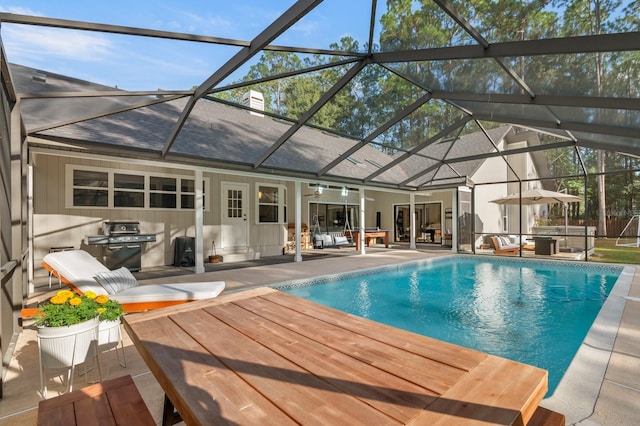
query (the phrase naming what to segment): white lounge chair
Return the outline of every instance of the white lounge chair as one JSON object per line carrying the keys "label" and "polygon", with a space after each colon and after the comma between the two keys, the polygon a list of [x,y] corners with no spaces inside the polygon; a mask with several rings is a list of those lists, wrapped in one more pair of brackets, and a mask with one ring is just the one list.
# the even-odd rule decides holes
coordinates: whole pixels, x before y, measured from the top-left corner
{"label": "white lounge chair", "polygon": [[[98,294],[105,294],[121,303],[127,312],[143,311],[199,300],[214,298],[224,291],[225,285],[224,281],[188,283],[137,285],[137,282],[133,283],[127,288],[113,293],[114,286],[103,287],[95,278],[99,275],[117,280],[118,271],[111,271],[87,252],[82,250],[72,250],[46,254],[42,263],[45,268],[76,292],[81,293],[92,291]],[[108,287],[112,292],[107,292]]]}

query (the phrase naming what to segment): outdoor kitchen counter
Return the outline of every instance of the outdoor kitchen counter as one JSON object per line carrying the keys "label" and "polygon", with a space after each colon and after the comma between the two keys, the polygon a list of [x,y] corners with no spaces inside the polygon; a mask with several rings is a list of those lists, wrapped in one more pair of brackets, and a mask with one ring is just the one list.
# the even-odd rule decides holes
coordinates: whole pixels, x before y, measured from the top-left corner
{"label": "outdoor kitchen counter", "polygon": [[166,394],[165,420],[170,423],[174,405],[186,424],[216,424],[220,422],[239,424],[450,424],[526,424],[533,415],[547,390],[547,372],[541,369],[414,334],[345,313],[268,288],[260,288],[176,307],[125,316],[125,326],[135,345]]}

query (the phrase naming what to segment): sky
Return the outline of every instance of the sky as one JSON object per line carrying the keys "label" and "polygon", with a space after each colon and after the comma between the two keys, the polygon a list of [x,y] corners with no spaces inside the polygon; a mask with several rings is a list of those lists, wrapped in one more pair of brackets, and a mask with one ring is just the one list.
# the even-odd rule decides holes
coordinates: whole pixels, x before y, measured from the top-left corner
{"label": "sky", "polygon": [[[184,90],[200,84],[237,52],[239,48],[208,44],[60,29],[36,26],[2,23],[0,32],[9,62],[44,70],[127,90]],[[82,21],[227,38],[250,41],[293,4],[294,0],[191,0],[182,2],[165,0],[112,0],[108,1],[46,0],[0,0],[0,12]],[[368,27],[371,4],[370,0],[325,0],[271,44],[324,48],[346,36],[354,37],[363,46],[368,38]],[[239,80],[257,58],[230,76],[225,83]]]}

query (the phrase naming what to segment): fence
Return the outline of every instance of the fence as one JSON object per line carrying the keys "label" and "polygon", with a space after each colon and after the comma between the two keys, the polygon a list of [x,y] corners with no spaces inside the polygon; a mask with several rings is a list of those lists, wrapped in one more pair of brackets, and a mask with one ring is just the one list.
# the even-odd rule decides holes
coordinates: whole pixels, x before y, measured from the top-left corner
{"label": "fence", "polygon": [[[612,238],[617,238],[621,234],[625,227],[631,218],[617,219],[606,219],[607,237]],[[585,221],[582,219],[568,219],[568,225],[575,226],[585,226]],[[595,218],[587,221],[587,226],[591,226],[596,227],[596,237],[599,237],[598,222]],[[564,219],[558,219],[557,224],[555,220],[553,225],[562,226],[564,225]]]}

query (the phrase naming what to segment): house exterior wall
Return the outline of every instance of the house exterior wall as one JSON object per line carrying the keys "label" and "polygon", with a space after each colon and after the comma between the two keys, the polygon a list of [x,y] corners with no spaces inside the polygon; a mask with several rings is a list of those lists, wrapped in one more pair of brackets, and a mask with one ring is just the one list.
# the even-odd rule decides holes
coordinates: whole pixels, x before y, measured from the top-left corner
{"label": "house exterior wall", "polygon": [[[505,223],[504,219],[503,206],[489,202],[507,194],[508,190],[506,182],[501,184],[481,185],[475,186],[474,190],[475,206],[475,246],[478,247],[484,242],[481,234],[495,234],[504,232],[504,227]],[[505,181],[507,177],[507,168],[503,159],[499,157],[494,157],[486,160],[472,177],[473,182],[486,182]]]}
{"label": "house exterior wall", "polygon": [[[524,132],[514,135],[509,135],[507,146],[505,153],[512,169],[508,168],[501,157],[490,158],[484,161],[472,178],[473,182],[506,182],[495,184],[479,185],[474,188],[476,202],[475,206],[476,218],[475,228],[476,236],[476,248],[485,241],[481,234],[488,235],[503,233],[508,234],[520,234],[520,210],[518,205],[501,205],[489,202],[503,196],[520,192],[520,185],[517,181],[518,179],[525,180],[522,184],[523,191],[534,187],[538,183],[525,181],[539,176],[530,154],[522,154],[508,155],[508,150],[523,148],[537,143],[531,139],[536,137],[534,132]],[[535,224],[535,213],[541,207],[536,205],[524,205],[522,209],[522,233],[526,235]],[[507,142],[503,140],[499,145],[501,150]]]}
{"label": "house exterior wall", "polygon": [[[96,257],[102,257],[102,246],[85,245],[84,236],[101,234],[102,221],[111,220],[139,220],[142,233],[156,235],[156,242],[145,243],[143,247],[142,268],[173,264],[175,237],[196,236],[194,209],[104,208],[86,208],[70,207],[67,199],[71,193],[66,175],[70,167],[79,167],[99,170],[106,169],[124,172],[134,172],[193,177],[193,171],[160,166],[96,159],[75,158],[41,153],[37,155],[34,170],[34,182],[33,227],[34,233],[33,252],[36,275],[45,275],[40,262],[51,248],[67,246],[86,250]],[[209,184],[205,189],[205,201],[208,206],[203,213],[203,255],[205,259],[212,253],[212,245],[215,240],[217,254],[233,254],[221,246],[222,182],[246,183],[248,191],[247,217],[249,233],[249,244],[246,251],[252,256],[270,256],[282,254],[286,236],[286,223],[257,223],[257,184],[280,185],[286,188],[288,221],[292,221],[295,204],[293,182],[219,173],[205,172],[202,177]]]}

